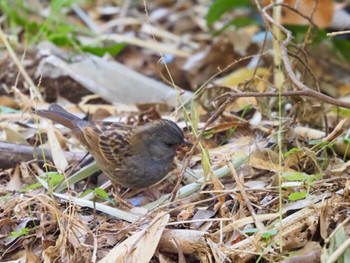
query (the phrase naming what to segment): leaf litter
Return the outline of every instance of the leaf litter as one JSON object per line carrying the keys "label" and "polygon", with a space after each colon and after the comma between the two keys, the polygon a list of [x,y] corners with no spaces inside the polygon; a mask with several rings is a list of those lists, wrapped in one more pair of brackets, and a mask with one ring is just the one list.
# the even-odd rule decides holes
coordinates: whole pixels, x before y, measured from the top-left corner
{"label": "leaf litter", "polygon": [[[20,13],[6,13],[2,21],[7,38],[12,44],[1,50],[0,129],[0,157],[2,165],[0,175],[0,261],[9,262],[303,262],[333,262],[341,257],[345,263],[349,253],[347,245],[349,195],[348,170],[348,109],[336,107],[305,96],[281,97],[281,114],[276,96],[249,96],[249,93],[276,93],[273,63],[274,49],[265,45],[254,17],[257,11],[253,5],[231,6],[217,18],[209,17],[225,1],[219,0],[211,6],[204,1],[192,2],[146,1],[147,7],[126,1],[120,7],[107,0],[81,3],[63,3],[51,9],[68,18],[72,26],[59,19],[51,25],[52,14],[45,3],[33,1],[23,2],[28,7],[33,2],[40,12],[34,12],[31,8],[19,10],[32,26],[31,34],[43,23],[41,34],[31,35],[33,43],[27,46],[18,30],[24,30],[21,24],[13,24],[18,31],[10,31],[10,21]],[[53,102],[58,102],[71,112],[87,119],[117,121],[133,125],[142,124],[161,117],[177,120],[189,139],[198,146],[190,153],[180,152],[173,170],[166,179],[155,186],[156,196],[150,196],[144,191],[128,191],[124,189],[111,189],[110,185],[79,144],[63,126],[38,119],[31,109],[46,108]],[[304,61],[289,53],[293,69],[304,83],[336,98],[348,101],[349,64],[342,59],[340,49],[337,56],[323,41],[298,54],[309,54]],[[176,198],[171,202],[171,193],[182,170],[183,176]],[[330,23],[328,15],[316,10],[318,24]],[[284,72],[283,90],[293,90],[292,80],[288,80],[288,72]],[[243,17],[249,18],[243,26],[237,23]],[[20,70],[11,51],[20,59]],[[294,22],[290,12],[285,20]],[[308,5],[297,9],[303,14]],[[297,40],[303,30],[295,31]],[[322,4],[333,8],[331,1]],[[309,41],[313,40],[307,33],[304,38]],[[28,158],[27,151],[36,153]],[[28,76],[37,86],[33,88]]]}

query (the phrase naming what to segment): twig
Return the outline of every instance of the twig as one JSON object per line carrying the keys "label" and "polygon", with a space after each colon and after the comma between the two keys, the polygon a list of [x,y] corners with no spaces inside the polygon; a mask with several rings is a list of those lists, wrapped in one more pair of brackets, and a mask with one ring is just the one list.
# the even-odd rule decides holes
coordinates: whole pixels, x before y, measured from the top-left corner
{"label": "twig", "polygon": [[286,8],[292,11],[293,12],[294,12],[308,21],[313,27],[317,28],[317,26],[312,20],[312,18],[316,9],[317,5],[313,8],[311,16],[311,18],[308,16],[301,13],[300,11],[293,7],[287,4],[281,3],[275,3],[274,6],[281,6]]}
{"label": "twig", "polygon": [[[308,62],[303,60],[295,54],[291,52],[288,52],[289,55],[293,57],[301,63],[310,75],[313,80],[315,83],[317,91],[320,94],[322,94],[319,82],[315,75],[307,63]],[[323,116],[324,121],[324,125],[325,133],[328,134],[328,119],[326,114],[325,111],[324,103],[322,101],[321,105]],[[299,50],[303,53],[304,55],[304,51],[303,50]]]}
{"label": "twig", "polygon": [[182,179],[186,169],[189,165],[189,163],[193,155],[195,150],[197,147],[199,143],[200,139],[204,133],[206,128],[223,112],[226,107],[232,101],[228,100],[224,102],[223,102],[219,108],[216,111],[207,121],[204,125],[201,131],[198,135],[198,136],[191,149],[188,153],[184,162],[181,170],[178,177],[177,182],[172,192],[171,193],[171,197],[170,201],[173,202],[179,189]]}
{"label": "twig", "polygon": [[[269,5],[261,9],[261,11],[265,21],[267,21],[274,25],[286,34],[286,38],[281,44],[281,54],[283,63],[288,76],[293,83],[298,89],[304,93],[299,95],[308,96],[317,98],[324,102],[337,106],[346,108],[350,108],[350,103],[338,100],[313,90],[308,87],[299,80],[292,69],[288,55],[288,51],[287,46],[290,44],[293,37],[290,30],[288,30],[280,24],[276,23],[272,17],[266,11],[270,9],[276,4],[269,4]],[[286,95],[289,96],[291,95]]]}
{"label": "twig", "polygon": [[99,32],[99,28],[95,22],[90,18],[88,14],[75,3],[74,2],[71,6],[72,9],[80,19],[88,28],[96,34]]}
{"label": "twig", "polygon": [[230,159],[228,155],[226,158],[226,163],[229,168],[234,179],[236,181],[237,187],[239,190],[245,202],[247,207],[251,214],[252,218],[253,218],[256,225],[260,232],[262,233],[265,227],[264,226],[258,218],[251,203],[245,190],[242,183],[237,174],[232,164],[231,157]]}
{"label": "twig", "polygon": [[39,101],[43,101],[41,94],[37,91],[36,86],[27,72],[11,46],[6,36],[0,26],[0,37],[9,54],[9,55],[13,61],[16,65],[19,71],[22,75],[26,82],[29,86],[29,90],[31,95],[31,98],[36,100]]}
{"label": "twig", "polygon": [[[0,142],[0,168],[5,169],[13,166],[18,163],[23,162],[29,161],[35,159],[34,155],[37,156],[37,159],[42,159],[43,154],[41,149],[32,147],[32,146],[16,144],[4,142]],[[85,153],[71,152],[64,152],[64,154],[69,161],[79,161],[84,158]],[[52,160],[51,150],[44,150],[44,154],[47,159]]]}
{"label": "twig", "polygon": [[[221,95],[218,99],[220,99],[223,97],[229,97],[231,100],[236,98],[243,97],[277,97],[281,95],[282,97],[299,96],[313,97],[327,103],[341,107],[348,108],[350,108],[350,103],[343,101],[338,100],[334,98],[328,96],[322,93],[317,92],[308,88],[307,89],[294,91],[273,92],[244,92],[240,93],[228,92]],[[227,87],[225,86],[220,86],[223,87]]]}
{"label": "twig", "polygon": [[345,30],[347,31],[339,31],[335,32],[327,33],[327,37],[331,37],[344,34],[349,34],[350,32],[350,30]]}

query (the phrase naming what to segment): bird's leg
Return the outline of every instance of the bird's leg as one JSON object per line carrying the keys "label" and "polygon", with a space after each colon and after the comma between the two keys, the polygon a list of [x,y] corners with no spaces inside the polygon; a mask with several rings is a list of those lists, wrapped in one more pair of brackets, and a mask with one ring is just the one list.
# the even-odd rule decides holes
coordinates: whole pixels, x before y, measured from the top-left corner
{"label": "bird's leg", "polygon": [[[126,207],[130,209],[133,208],[133,207],[134,206],[125,200],[123,198],[120,193],[120,188],[114,184],[112,184],[113,186],[112,194],[115,201],[121,205]],[[127,191],[128,193],[128,190],[124,193],[123,193],[124,195]]]}
{"label": "bird's leg", "polygon": [[172,202],[176,199],[178,192],[179,189],[183,178],[183,174],[182,171],[180,171],[176,173],[177,179],[176,184],[172,191],[170,195],[170,202]]}

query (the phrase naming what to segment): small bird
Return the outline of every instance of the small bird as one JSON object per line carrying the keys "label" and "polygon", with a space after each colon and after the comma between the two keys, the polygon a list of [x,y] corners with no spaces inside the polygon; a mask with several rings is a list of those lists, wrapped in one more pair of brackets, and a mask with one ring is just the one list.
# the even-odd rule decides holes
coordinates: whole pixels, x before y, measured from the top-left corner
{"label": "small bird", "polygon": [[177,147],[182,146],[190,146],[191,144],[184,138],[184,134],[177,124],[169,120],[162,119],[140,126],[130,126],[116,123],[98,122],[91,122],[83,120],[67,111],[57,104],[52,104],[48,110],[38,110],[37,114],[61,124],[72,130],[72,134],[83,144],[95,159],[102,171],[106,174],[113,184],[118,184],[125,187],[133,189],[139,189],[148,187],[158,182],[165,177],[171,169],[176,152]]}

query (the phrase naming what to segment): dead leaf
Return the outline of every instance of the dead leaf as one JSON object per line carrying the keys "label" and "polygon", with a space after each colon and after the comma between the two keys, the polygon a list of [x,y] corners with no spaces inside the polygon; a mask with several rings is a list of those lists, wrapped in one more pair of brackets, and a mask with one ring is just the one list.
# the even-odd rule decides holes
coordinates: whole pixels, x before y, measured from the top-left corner
{"label": "dead leaf", "polygon": [[[299,12],[305,16],[310,18],[318,27],[323,28],[329,27],[331,23],[334,10],[335,6],[333,0],[321,0],[323,1],[305,0],[301,1],[295,0],[285,0],[284,3],[294,8]],[[282,24],[301,25],[305,25],[309,24],[308,20],[304,18],[297,13],[287,8],[282,7]],[[270,0],[265,0],[264,5],[270,4]]]}
{"label": "dead leaf", "polygon": [[[47,131],[48,137],[48,139],[50,146],[52,154],[52,157],[56,167],[61,171],[65,171],[65,170],[68,166],[68,162],[64,155],[63,151],[57,137],[55,133],[55,129],[53,128],[52,124],[49,124],[49,127]],[[46,122],[50,123],[49,121],[45,120]]]}
{"label": "dead leaf", "polygon": [[156,217],[146,228],[134,234],[128,238],[123,242],[119,244],[110,251],[106,257],[99,261],[99,263],[120,263],[125,262],[126,257],[130,263],[148,263],[154,254],[155,250],[157,247],[161,236],[170,217],[169,214],[160,213]]}
{"label": "dead leaf", "polygon": [[11,191],[17,191],[22,188],[22,184],[20,176],[20,171],[19,166],[16,166],[16,168],[11,178],[11,179],[6,186],[6,190]]}

